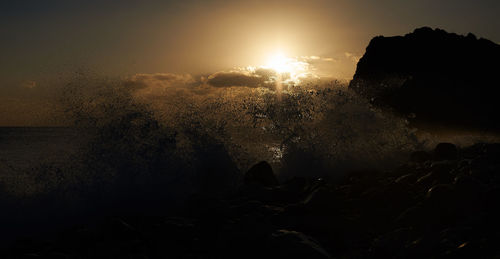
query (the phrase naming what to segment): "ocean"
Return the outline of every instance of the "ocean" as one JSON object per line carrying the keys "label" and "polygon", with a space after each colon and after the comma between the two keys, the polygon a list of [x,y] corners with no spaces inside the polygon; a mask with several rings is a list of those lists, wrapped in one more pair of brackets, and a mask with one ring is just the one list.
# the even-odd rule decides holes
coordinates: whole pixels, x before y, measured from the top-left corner
{"label": "ocean", "polygon": [[64,162],[68,157],[76,152],[84,139],[77,129],[65,127],[0,127],[0,172],[3,177],[7,173],[17,170],[25,169],[46,162],[54,164],[58,164]]}

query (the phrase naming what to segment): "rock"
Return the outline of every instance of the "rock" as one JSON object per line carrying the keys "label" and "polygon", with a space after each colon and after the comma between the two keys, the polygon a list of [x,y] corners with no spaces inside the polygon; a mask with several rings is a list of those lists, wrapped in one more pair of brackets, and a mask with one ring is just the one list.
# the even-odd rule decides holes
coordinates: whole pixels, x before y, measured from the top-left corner
{"label": "rock", "polygon": [[[368,190],[361,195],[359,200],[356,204],[362,212],[366,222],[372,222],[370,228],[377,229],[381,229],[385,228],[385,224],[391,222],[404,210],[415,203],[415,198],[413,194],[413,188],[409,185],[402,183],[392,183],[386,186],[373,187],[372,190]],[[390,203],[386,202],[390,200]]]}
{"label": "rock", "polygon": [[305,192],[308,188],[309,187],[308,180],[304,177],[292,177],[294,178],[288,180],[283,184],[283,188],[287,191],[291,192],[292,193],[301,194]]}
{"label": "rock", "polygon": [[[481,243],[487,243],[486,240],[480,240],[483,242],[469,242],[471,241],[464,242],[448,250],[440,255],[438,256],[441,258],[473,258],[480,254],[482,256],[484,256],[484,258],[490,258],[495,257],[489,252],[491,251],[485,251],[484,248],[485,245]],[[449,245],[451,245],[450,242]],[[488,255],[490,256],[485,256]]]}
{"label": "rock", "polygon": [[500,159],[500,143],[494,143],[490,144],[487,144],[485,148],[485,157],[497,163],[499,163]]}
{"label": "rock", "polygon": [[436,171],[432,171],[429,173],[424,175],[418,179],[417,178],[417,183],[422,185],[427,186],[439,184],[446,184],[451,183],[454,179],[454,177],[450,172],[441,170],[434,170]]}
{"label": "rock", "polygon": [[429,172],[417,179],[417,184],[422,184],[426,186],[438,184],[444,184],[451,183],[454,179],[455,175],[452,173],[455,173],[454,168],[456,168],[456,163],[448,161],[442,161],[438,162],[435,162],[430,165],[431,166],[424,171]]}
{"label": "rock", "polygon": [[485,205],[486,209],[491,215],[494,219],[494,223],[498,226],[500,226],[500,222],[498,222],[498,217],[500,217],[500,211],[498,208],[498,202],[500,199],[500,187],[496,187],[492,189],[487,191],[486,190],[485,199]]}
{"label": "rock", "polygon": [[455,190],[453,186],[449,184],[439,184],[429,189],[426,195],[427,199],[432,203],[436,205],[441,205],[452,201],[455,197]]}
{"label": "rock", "polygon": [[373,242],[370,248],[370,253],[372,257],[377,258],[395,258],[402,257],[406,246],[409,242],[414,239],[414,234],[411,228],[400,228],[388,233],[378,237]]}
{"label": "rock", "polygon": [[255,200],[252,200],[248,201],[239,203],[231,208],[231,210],[235,212],[238,215],[253,215],[254,217],[257,215],[267,216],[275,214],[281,212],[283,209],[279,207],[272,206],[263,204],[262,202]]}
{"label": "rock", "polygon": [[465,36],[449,33],[443,30],[425,27],[403,36],[387,37],[379,36],[372,39],[368,46],[364,55],[357,64],[356,72],[349,86],[354,91],[372,101],[374,105],[393,111],[407,117],[411,124],[422,129],[439,129],[445,127],[500,130],[500,120],[492,120],[500,115],[497,107],[497,99],[499,92],[497,75],[500,67],[496,61],[500,59],[500,45],[485,39],[478,39],[474,36]]}
{"label": "rock", "polygon": [[245,184],[238,189],[237,196],[243,200],[254,200],[262,202],[268,204],[277,204],[277,203],[281,204],[291,202],[296,202],[300,200],[297,196],[292,195],[291,193],[284,189],[280,186],[274,187],[267,187],[257,184]]}
{"label": "rock", "polygon": [[486,185],[482,184],[481,182],[470,176],[464,175],[459,177],[455,178],[454,185],[456,192],[456,200],[460,203],[459,209],[461,218],[469,222],[474,221],[478,221],[482,216],[484,209],[486,205],[485,196]]}
{"label": "rock", "polygon": [[411,173],[399,177],[394,181],[395,183],[408,184],[414,184],[417,180],[416,175]]}
{"label": "rock", "polygon": [[456,146],[454,144],[450,143],[440,143],[435,147],[434,152],[434,159],[437,160],[454,160],[458,158],[458,150]]}
{"label": "rock", "polygon": [[306,235],[302,233],[294,231],[286,230],[278,230],[271,234],[269,238],[269,252],[271,253],[268,258],[299,258],[322,259],[331,258],[327,251],[320,246],[317,241]]}
{"label": "rock", "polygon": [[176,218],[173,217],[165,219],[162,223],[156,224],[154,230],[154,234],[162,236],[163,239],[168,238],[166,239],[174,240],[178,242],[182,241],[186,242],[188,241],[192,241],[196,235],[194,222],[192,220],[183,218]]}
{"label": "rock", "polygon": [[432,172],[431,172],[424,175],[418,179],[417,178],[417,183],[420,184],[427,185],[436,183]]}
{"label": "rock", "polygon": [[432,215],[427,213],[426,209],[421,205],[423,204],[418,204],[414,206],[407,209],[400,214],[395,220],[395,222],[396,226],[403,227],[421,227],[428,222],[430,218]]}
{"label": "rock", "polygon": [[440,240],[438,236],[432,235],[423,235],[413,240],[406,246],[405,253],[405,258],[411,257],[412,258],[425,258],[432,257],[432,255],[436,253],[436,251],[440,246]]}
{"label": "rock", "polygon": [[150,227],[147,232],[148,242],[150,249],[149,251],[153,253],[153,258],[164,257],[180,257],[193,252],[196,248],[200,246],[198,233],[196,232],[196,228],[192,220],[184,218],[168,218],[161,222],[159,222]]}
{"label": "rock", "polygon": [[333,192],[324,187],[320,187],[312,192],[304,201],[304,205],[307,210],[316,211],[321,211],[325,212],[330,211],[336,205],[337,201],[337,200]]}
{"label": "rock", "polygon": [[473,193],[477,193],[479,194],[484,192],[486,188],[486,186],[476,179],[474,177],[466,175],[461,175],[463,176],[457,176],[454,180],[454,184],[458,190],[462,193],[466,193],[469,194]]}
{"label": "rock", "polygon": [[425,202],[427,213],[433,215],[432,220],[429,224],[437,228],[441,228],[442,226],[454,224],[458,217],[460,217],[458,210],[463,204],[460,198],[457,194],[456,190],[453,185],[449,184],[439,184],[429,189],[426,195],[426,202]]}
{"label": "rock", "polygon": [[139,231],[134,227],[120,218],[111,218],[113,219],[109,219],[109,223],[106,224],[107,229],[109,234],[114,238],[119,239],[131,239],[135,238],[139,235],[140,235]]}
{"label": "rock", "polygon": [[432,157],[428,152],[424,151],[414,151],[410,156],[410,161],[416,163],[422,163],[428,161],[432,159]]}
{"label": "rock", "polygon": [[276,186],[279,184],[277,179],[270,164],[265,161],[263,161],[251,167],[244,177],[244,183],[247,184],[258,184],[263,186],[270,187]]}
{"label": "rock", "polygon": [[198,148],[196,156],[200,158],[195,164],[199,170],[196,181],[198,181],[199,186],[204,195],[217,196],[222,196],[234,191],[234,187],[237,180],[237,176],[239,176],[239,170],[235,163],[230,156],[224,145],[217,143],[210,143],[212,144]]}
{"label": "rock", "polygon": [[484,155],[486,149],[486,145],[488,144],[482,143],[476,143],[476,144],[466,147],[461,150],[461,156],[464,158],[469,159],[473,159],[478,157]]}
{"label": "rock", "polygon": [[[499,168],[496,168],[490,164],[486,162],[486,163],[479,161],[478,162],[479,158],[478,159],[474,159],[472,162],[470,171],[470,175],[479,180],[485,183],[489,183],[494,179],[497,174]],[[480,159],[483,160],[485,159]]]}
{"label": "rock", "polygon": [[279,197],[282,202],[291,203],[299,202],[302,199],[308,194],[313,187],[309,180],[303,177],[293,177],[282,184],[279,189]]}
{"label": "rock", "polygon": [[441,161],[433,162],[430,166],[430,170],[434,172],[443,173],[452,173],[453,169],[455,169],[458,165],[459,164],[455,161],[451,160],[445,160]]}

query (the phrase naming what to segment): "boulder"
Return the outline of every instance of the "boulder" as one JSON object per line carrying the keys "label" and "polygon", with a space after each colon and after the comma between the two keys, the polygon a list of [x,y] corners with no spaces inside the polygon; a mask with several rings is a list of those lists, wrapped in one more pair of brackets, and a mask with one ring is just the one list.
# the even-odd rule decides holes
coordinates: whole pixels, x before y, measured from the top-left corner
{"label": "boulder", "polygon": [[453,185],[449,184],[438,184],[429,189],[426,195],[427,199],[425,204],[426,206],[427,213],[433,215],[431,222],[428,223],[435,227],[439,228],[446,225],[454,224],[457,217],[461,217],[463,215],[459,215],[458,210],[464,205],[460,198],[457,194],[457,192]]}
{"label": "boulder", "polygon": [[456,146],[454,144],[450,143],[439,143],[435,148],[433,154],[434,152],[434,159],[437,160],[454,160],[458,158],[458,150]]}
{"label": "boulder", "polygon": [[310,193],[312,187],[309,179],[307,179],[304,177],[293,177],[282,184],[279,189],[280,190],[279,194],[282,201],[288,203],[294,203],[299,201]]}
{"label": "boulder", "polygon": [[338,201],[337,196],[336,198],[335,193],[324,187],[322,187],[313,191],[304,201],[305,208],[309,210],[318,212],[319,211],[324,212],[328,212],[332,210],[337,205]]}
{"label": "boulder", "polygon": [[404,184],[408,184],[406,185],[414,184],[417,180],[416,175],[412,173],[398,177],[394,182],[397,183]]}
{"label": "boulder", "polygon": [[403,258],[404,252],[405,247],[415,238],[415,234],[413,232],[411,228],[400,228],[385,234],[373,240],[372,244],[369,251],[372,258],[398,258],[400,257]]}
{"label": "boulder", "polygon": [[266,187],[270,187],[277,186],[279,183],[276,177],[270,164],[265,161],[262,161],[251,167],[244,177],[244,184],[256,184],[261,185]]}
{"label": "boulder", "polygon": [[410,156],[410,161],[416,163],[422,163],[428,161],[432,159],[432,157],[428,152],[424,151],[414,151]]}
{"label": "boulder", "polygon": [[426,196],[429,201],[430,202],[435,205],[442,205],[451,202],[455,202],[455,197],[456,199],[454,186],[450,184],[439,184],[435,186],[434,186],[428,190]]}
{"label": "boulder", "polygon": [[401,227],[408,227],[423,228],[425,224],[429,221],[432,216],[432,214],[427,213],[426,209],[425,208],[422,204],[418,204],[416,205],[408,208],[401,213],[394,221],[396,226]]}
{"label": "boulder", "polygon": [[485,148],[485,157],[491,160],[496,162],[498,164],[500,160],[500,143],[490,143],[492,144],[487,144]]}
{"label": "boulder", "polygon": [[283,187],[286,191],[293,193],[300,194],[304,193],[309,187],[308,179],[304,177],[294,177],[284,182]]}
{"label": "boulder", "polygon": [[278,230],[271,234],[269,238],[269,252],[273,255],[269,255],[269,258],[299,258],[322,259],[331,258],[327,251],[320,246],[317,241],[306,235],[302,233],[294,231],[286,230]]}

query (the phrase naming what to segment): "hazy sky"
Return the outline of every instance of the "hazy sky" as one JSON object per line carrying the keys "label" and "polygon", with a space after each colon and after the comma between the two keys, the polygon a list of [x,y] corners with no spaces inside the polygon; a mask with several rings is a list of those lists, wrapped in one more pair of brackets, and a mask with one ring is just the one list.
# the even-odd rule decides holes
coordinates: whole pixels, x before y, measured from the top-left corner
{"label": "hazy sky", "polygon": [[332,75],[349,78],[354,73],[355,63],[347,55],[360,56],[371,38],[378,35],[399,35],[408,33],[417,27],[426,26],[436,27],[461,34],[471,33],[500,43],[500,1],[496,0],[376,0],[333,0],[329,1],[313,0],[306,1],[280,0],[251,1],[193,0],[174,1],[144,0],[4,0],[0,4],[0,98],[14,98],[19,89],[33,89],[42,81],[68,71],[83,67],[111,75],[129,75],[139,73],[209,73],[237,66],[260,65],[270,54],[279,49],[289,56],[315,56],[335,58],[339,63],[332,67]]}

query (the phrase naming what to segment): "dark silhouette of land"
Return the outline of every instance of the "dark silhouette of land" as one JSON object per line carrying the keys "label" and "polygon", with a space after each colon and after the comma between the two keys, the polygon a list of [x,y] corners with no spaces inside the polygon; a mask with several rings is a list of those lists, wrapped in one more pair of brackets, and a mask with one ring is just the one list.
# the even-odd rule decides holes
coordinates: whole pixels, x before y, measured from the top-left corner
{"label": "dark silhouette of land", "polygon": [[[500,176],[497,171],[500,165],[500,144],[477,144],[467,148],[459,149],[452,144],[442,142],[431,152],[420,151],[413,154],[407,163],[393,170],[383,172],[371,171],[354,172],[334,181],[296,177],[276,185],[270,165],[265,162],[258,163],[245,174],[246,181],[234,193],[221,196],[204,193],[193,197],[175,214],[125,214],[106,217],[94,224],[78,225],[45,239],[25,240],[18,241],[2,254],[8,258],[29,258],[35,255],[39,258],[123,258],[129,256],[136,258],[317,258],[330,258],[340,256],[347,258],[417,258],[440,257],[450,258],[463,257],[493,257],[499,255],[498,245],[500,229],[498,203],[500,196]],[[165,203],[157,202],[156,207],[169,206]]]}
{"label": "dark silhouette of land", "polygon": [[374,105],[386,108],[408,117],[414,124],[427,129],[435,127],[453,127],[461,129],[500,130],[499,110],[496,105],[500,91],[500,82],[498,78],[500,71],[500,46],[486,39],[477,39],[475,35],[470,33],[466,36],[462,36],[439,29],[425,27],[403,36],[387,37],[379,36],[371,40],[364,55],[358,63],[356,72],[349,87],[369,99]]}

